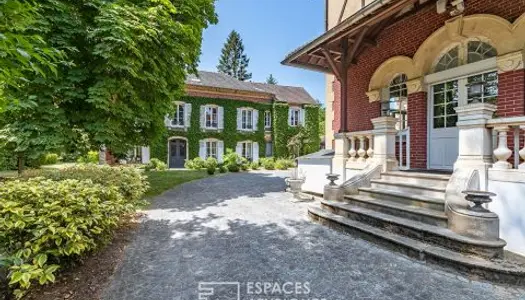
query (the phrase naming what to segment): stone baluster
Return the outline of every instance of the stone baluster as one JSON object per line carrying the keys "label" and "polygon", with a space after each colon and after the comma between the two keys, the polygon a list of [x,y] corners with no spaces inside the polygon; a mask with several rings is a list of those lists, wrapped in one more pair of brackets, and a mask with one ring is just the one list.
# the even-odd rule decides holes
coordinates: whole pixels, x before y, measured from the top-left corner
{"label": "stone baluster", "polygon": [[[523,161],[519,166],[518,168],[522,170],[525,170],[525,144],[524,146],[521,150],[520,148],[519,154],[521,158]],[[518,128],[520,128],[520,130],[524,132],[524,139],[525,137],[525,125],[522,125]]]}
{"label": "stone baluster", "polygon": [[503,126],[499,127],[493,128],[498,132],[497,147],[493,152],[493,153],[497,160],[493,167],[495,169],[511,169],[511,164],[507,160],[511,157],[512,151],[508,148],[507,143],[507,131],[509,131],[509,126]]}
{"label": "stone baluster", "polygon": [[374,150],[373,149],[373,144],[374,138],[373,140],[373,135],[369,134],[371,135],[367,135],[368,143],[368,148],[367,153],[368,159],[369,161],[373,159]]}
{"label": "stone baluster", "polygon": [[359,155],[358,162],[366,162],[366,158],[365,157],[366,153],[365,146],[365,136],[363,135],[358,136],[360,145],[358,152],[357,150],[358,157]]}
{"label": "stone baluster", "polygon": [[348,153],[350,157],[350,161],[356,161],[356,155],[357,153],[355,143],[355,136],[351,136],[350,139],[350,149]]}

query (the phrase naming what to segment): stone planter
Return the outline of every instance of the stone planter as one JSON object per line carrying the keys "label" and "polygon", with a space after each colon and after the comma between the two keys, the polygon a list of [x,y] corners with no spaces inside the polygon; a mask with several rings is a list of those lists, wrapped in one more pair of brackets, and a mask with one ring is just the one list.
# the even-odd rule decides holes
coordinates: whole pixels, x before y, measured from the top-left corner
{"label": "stone planter", "polygon": [[288,184],[291,192],[294,193],[300,192],[305,180],[303,179],[296,179],[288,178],[287,181]]}

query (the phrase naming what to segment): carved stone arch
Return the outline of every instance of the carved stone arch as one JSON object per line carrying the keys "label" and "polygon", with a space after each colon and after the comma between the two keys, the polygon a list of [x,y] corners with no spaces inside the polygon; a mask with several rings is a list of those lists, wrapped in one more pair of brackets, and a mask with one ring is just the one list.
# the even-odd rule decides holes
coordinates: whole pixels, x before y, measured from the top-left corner
{"label": "carved stone arch", "polygon": [[485,14],[478,14],[465,17],[461,16],[446,21],[445,25],[433,33],[424,41],[415,54],[413,59],[415,67],[421,76],[431,73],[433,67],[436,61],[445,50],[453,48],[453,44],[458,44],[470,39],[478,39],[487,42],[495,48],[500,55],[512,52],[523,48],[523,42],[519,42],[513,35],[513,26],[506,20],[498,16]]}
{"label": "carved stone arch", "polygon": [[520,49],[525,48],[525,13],[515,20],[512,26],[513,35],[513,39],[522,46]]}
{"label": "carved stone arch", "polygon": [[418,73],[414,66],[413,61],[411,58],[404,56],[396,56],[387,60],[380,65],[373,74],[369,84],[369,91],[379,90],[380,89],[389,86],[392,79],[396,76],[400,74],[405,74],[408,80],[418,77],[417,74]]}

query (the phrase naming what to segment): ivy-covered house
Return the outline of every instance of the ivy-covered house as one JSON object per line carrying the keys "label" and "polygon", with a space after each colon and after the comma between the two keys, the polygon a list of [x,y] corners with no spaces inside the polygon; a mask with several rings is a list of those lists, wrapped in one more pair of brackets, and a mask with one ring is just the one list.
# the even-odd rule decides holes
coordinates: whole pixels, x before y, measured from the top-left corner
{"label": "ivy-covered house", "polygon": [[179,168],[184,166],[185,160],[200,157],[204,159],[211,156],[221,162],[227,148],[250,160],[255,161],[262,157],[289,157],[287,144],[289,139],[301,130],[305,130],[309,137],[303,148],[303,153],[310,153],[319,149],[319,104],[301,87],[282,86],[263,83],[243,82],[225,74],[201,71],[198,76],[189,76],[186,81],[186,96],[176,100],[174,112],[165,118],[166,130],[161,138],[148,147],[142,147],[142,162],[148,162],[150,157],[166,161],[170,168]]}

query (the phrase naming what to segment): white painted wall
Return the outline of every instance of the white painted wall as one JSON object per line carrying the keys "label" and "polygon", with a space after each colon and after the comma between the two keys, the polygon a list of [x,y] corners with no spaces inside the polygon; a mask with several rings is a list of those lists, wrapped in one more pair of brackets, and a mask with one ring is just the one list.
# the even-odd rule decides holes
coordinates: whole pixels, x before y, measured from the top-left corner
{"label": "white painted wall", "polygon": [[145,164],[149,163],[150,161],[150,148],[148,147],[141,147],[142,157],[142,163]]}
{"label": "white painted wall", "polygon": [[499,170],[489,169],[489,175],[488,190],[497,194],[497,196],[493,198],[493,202],[488,205],[488,208],[499,216],[500,220],[500,237],[507,242],[507,250],[523,255],[525,255],[525,170]]}
{"label": "white painted wall", "polygon": [[[305,182],[302,187],[302,191],[311,192],[322,194],[324,193],[324,187],[328,182],[325,175],[331,172],[331,158],[306,158],[304,159],[298,159],[298,172],[299,176],[305,178]],[[342,182],[337,182],[335,183],[339,184]]]}

